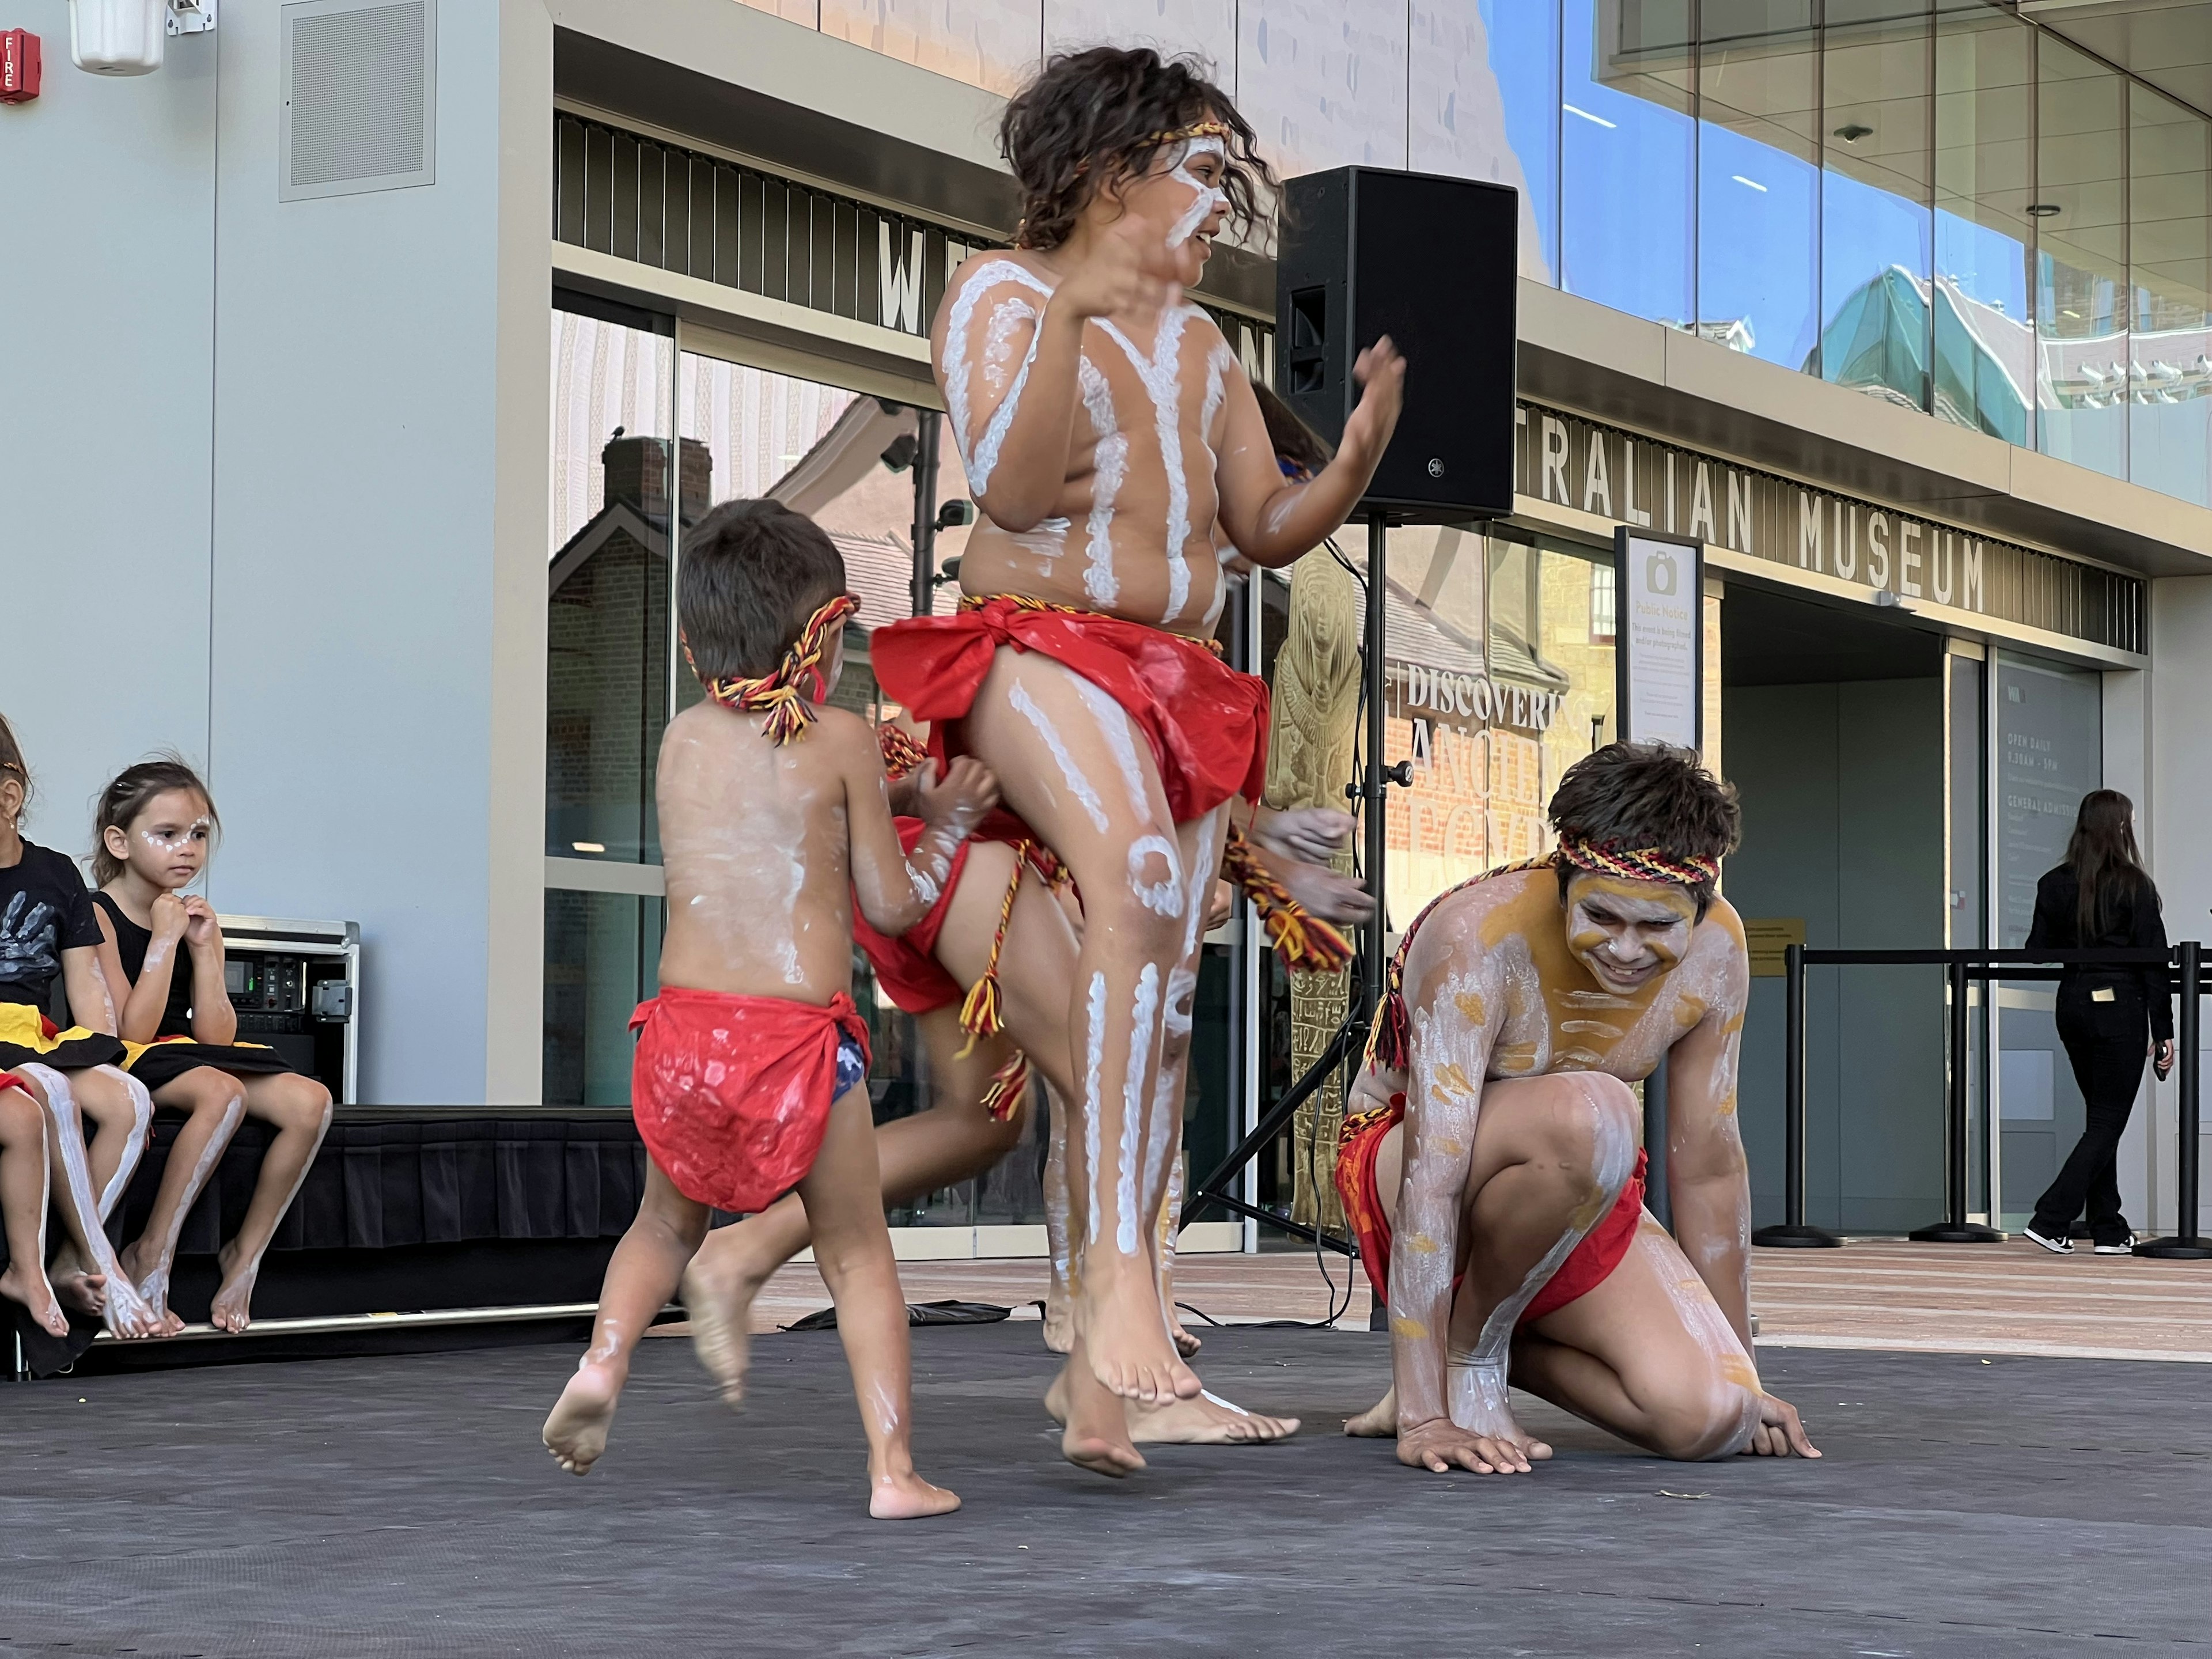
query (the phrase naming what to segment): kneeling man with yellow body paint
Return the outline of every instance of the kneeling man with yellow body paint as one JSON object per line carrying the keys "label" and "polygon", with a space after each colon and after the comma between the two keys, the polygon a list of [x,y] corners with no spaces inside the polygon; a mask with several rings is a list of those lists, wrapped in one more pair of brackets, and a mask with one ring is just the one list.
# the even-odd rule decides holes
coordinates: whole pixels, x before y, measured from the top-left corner
{"label": "kneeling man with yellow body paint", "polygon": [[[1390,1304],[1395,1387],[1346,1432],[1397,1437],[1401,1462],[1434,1471],[1522,1472],[1551,1453],[1514,1421],[1509,1382],[1662,1456],[1698,1460],[1741,1452],[1817,1456],[1793,1407],[1764,1391],[1751,1353],[1747,1304],[1749,1182],[1735,1116],[1739,1047],[1749,986],[1741,920],[1715,890],[1721,858],[1736,846],[1741,818],[1733,794],[1682,749],[1614,743],[1567,769],[1549,808],[1559,849],[1548,858],[1486,873],[1437,897],[1404,935],[1343,1131],[1336,1176],[1376,1290]],[[1644,1211],[1639,1106],[1630,1085],[1668,1066],[1668,1176],[1675,1237]]]}

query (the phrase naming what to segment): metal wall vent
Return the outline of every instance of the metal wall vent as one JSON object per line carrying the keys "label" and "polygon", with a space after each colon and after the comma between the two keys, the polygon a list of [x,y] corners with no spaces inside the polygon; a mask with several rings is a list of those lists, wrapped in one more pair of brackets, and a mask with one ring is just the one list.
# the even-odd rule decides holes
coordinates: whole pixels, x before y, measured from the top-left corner
{"label": "metal wall vent", "polygon": [[430,185],[434,181],[435,0],[305,0],[283,7],[280,201]]}

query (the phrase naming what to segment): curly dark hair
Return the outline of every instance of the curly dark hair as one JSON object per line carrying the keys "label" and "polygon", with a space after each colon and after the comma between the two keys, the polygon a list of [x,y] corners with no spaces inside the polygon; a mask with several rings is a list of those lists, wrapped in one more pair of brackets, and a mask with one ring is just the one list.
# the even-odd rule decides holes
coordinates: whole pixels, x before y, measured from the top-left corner
{"label": "curly dark hair", "polygon": [[[1695,750],[1656,743],[1613,742],[1565,769],[1548,807],[1548,817],[1560,836],[1620,848],[1656,848],[1678,857],[1721,859],[1735,850],[1741,839],[1741,811],[1735,789],[1702,767]],[[1691,887],[1701,921],[1714,896],[1714,884],[1702,881]],[[1562,898],[1573,872],[1563,864],[1559,873]]]}
{"label": "curly dark hair", "polygon": [[774,671],[814,611],[847,589],[847,576],[842,554],[831,538],[811,519],[772,499],[738,498],[718,505],[684,536],[678,579],[679,624],[696,672],[704,679],[761,676]]}
{"label": "curly dark hair", "polygon": [[1257,151],[1255,131],[1195,58],[1164,58],[1152,48],[1097,47],[1054,56],[1005,109],[1000,126],[1000,147],[1023,191],[1023,219],[1015,243],[1024,249],[1049,250],[1065,242],[1103,179],[1145,173],[1161,149],[1158,136],[1206,120],[1218,119],[1230,129],[1222,191],[1229,201],[1229,218],[1241,234],[1261,216],[1262,192],[1273,194],[1279,181]]}

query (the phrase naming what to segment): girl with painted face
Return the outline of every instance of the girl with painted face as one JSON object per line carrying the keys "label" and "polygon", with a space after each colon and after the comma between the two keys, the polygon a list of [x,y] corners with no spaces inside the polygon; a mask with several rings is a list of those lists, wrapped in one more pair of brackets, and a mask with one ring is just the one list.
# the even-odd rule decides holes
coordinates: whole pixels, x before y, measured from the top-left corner
{"label": "girl with painted face", "polygon": [[127,1071],[149,1089],[157,1112],[182,1115],[144,1231],[122,1254],[121,1265],[172,1333],[183,1325],[167,1307],[170,1275],[182,1223],[245,1115],[266,1124],[271,1135],[245,1217],[220,1254],[222,1277],[209,1316],[218,1331],[242,1332],[251,1322],[250,1302],[263,1254],[308,1170],[330,1121],[331,1098],[323,1085],[295,1073],[271,1047],[237,1041],[237,1018],[224,986],[225,946],[214,909],[204,896],[183,891],[203,874],[219,822],[207,787],[182,760],[166,756],[128,768],[100,793],[95,823],[100,970],[117,999]]}
{"label": "girl with painted face", "polygon": [[1005,112],[1000,143],[1025,199],[1016,247],[974,258],[953,275],[932,333],[936,370],[981,519],[963,552],[962,613],[879,629],[871,654],[883,689],[931,726],[933,753],[975,753],[1002,778],[1007,804],[1075,878],[1086,916],[1068,1015],[1075,1087],[1068,1139],[1075,1228],[1085,1250],[1072,1358],[1112,1393],[1150,1406],[1197,1396],[1202,1385],[1177,1353],[1158,1297],[1158,1234],[1188,1053],[1200,938],[1234,799],[1256,799],[1264,777],[1267,687],[1222,665],[1208,646],[1225,589],[1218,546],[1232,546],[1256,565],[1287,564],[1338,528],[1364,493],[1396,420],[1405,364],[1384,340],[1362,353],[1356,372],[1366,388],[1335,459],[1308,483],[1284,477],[1246,376],[1215,325],[1185,298],[1224,226],[1249,224],[1270,175],[1232,102],[1190,64],[1143,50],[1097,49],[1054,58]]}
{"label": "girl with painted face", "polygon": [[[1559,842],[1553,855],[1486,872],[1436,898],[1404,934],[1340,1142],[1337,1182],[1376,1293],[1389,1307],[1395,1385],[1382,1403],[1346,1425],[1353,1435],[1395,1436],[1400,1462],[1431,1471],[1525,1472],[1550,1450],[1518,1428],[1508,1386],[1523,1388],[1660,1455],[1697,1460],[1738,1452],[1816,1456],[1793,1407],[1764,1392],[1752,1354],[1747,1298],[1750,1194],[1735,1116],[1739,1041],[1749,991],[1741,922],[1716,890],[1720,860],[1736,845],[1740,818],[1733,794],[1680,749],[1614,743],[1568,768],[1548,809]],[[1639,1107],[1628,1085],[1666,1066],[1672,1237],[1644,1210]]]}
{"label": "girl with painted face", "polygon": [[152,1109],[146,1088],[119,1069],[126,1050],[115,1033],[118,1011],[96,961],[100,934],[95,910],[75,860],[25,840],[20,830],[33,792],[30,774],[11,727],[0,717],[0,1071],[9,1070],[47,1115],[51,1182],[64,1221],[66,1240],[46,1269],[55,1294],[69,1310],[100,1318],[112,1334],[126,1339],[157,1334],[162,1322],[119,1269],[103,1224],[127,1185],[145,1144]]}

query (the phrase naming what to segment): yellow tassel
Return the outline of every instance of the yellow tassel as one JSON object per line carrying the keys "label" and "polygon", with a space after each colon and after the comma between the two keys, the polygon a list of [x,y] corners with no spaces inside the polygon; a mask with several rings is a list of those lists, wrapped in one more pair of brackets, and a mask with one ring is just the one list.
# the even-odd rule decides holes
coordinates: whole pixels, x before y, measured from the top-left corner
{"label": "yellow tassel", "polygon": [[1025,1054],[1018,1050],[996,1071],[982,1097],[982,1105],[990,1117],[998,1121],[1006,1121],[1018,1109],[1029,1085],[1030,1068]]}
{"label": "yellow tassel", "polygon": [[1025,848],[1018,847],[1013,874],[1004,895],[984,975],[970,989],[963,1001],[959,1022],[962,1030],[970,1034],[970,1041],[959,1053],[963,1059],[972,1052],[976,1037],[997,1033],[1002,1027],[1001,999],[998,976],[1000,959],[1023,874]]}

